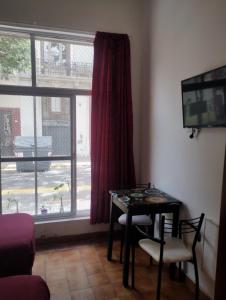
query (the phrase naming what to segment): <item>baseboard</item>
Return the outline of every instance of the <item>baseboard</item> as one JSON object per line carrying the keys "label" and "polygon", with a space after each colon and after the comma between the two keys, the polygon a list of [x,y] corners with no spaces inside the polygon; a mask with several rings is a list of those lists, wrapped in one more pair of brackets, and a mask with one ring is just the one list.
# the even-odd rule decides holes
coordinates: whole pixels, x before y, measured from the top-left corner
{"label": "baseboard", "polygon": [[[74,235],[59,236],[49,237],[37,238],[36,241],[36,248],[39,250],[51,248],[56,247],[75,245],[78,244],[91,243],[106,242],[107,244],[108,238],[108,232],[92,232],[94,233],[90,233]],[[120,234],[121,233],[117,231],[115,232],[114,233],[114,240],[119,238]]]}

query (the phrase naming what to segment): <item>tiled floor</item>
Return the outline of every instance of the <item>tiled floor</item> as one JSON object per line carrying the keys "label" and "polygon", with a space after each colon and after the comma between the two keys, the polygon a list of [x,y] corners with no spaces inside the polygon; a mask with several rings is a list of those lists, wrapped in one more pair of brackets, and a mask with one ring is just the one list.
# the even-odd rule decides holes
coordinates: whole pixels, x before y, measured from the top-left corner
{"label": "tiled floor", "polygon": [[[119,262],[119,243],[114,243],[113,262],[108,262],[106,258],[106,243],[102,242],[98,243],[88,243],[70,246],[63,246],[47,250],[41,250],[37,251],[36,257],[33,269],[33,274],[37,274],[42,276],[46,280],[51,292],[51,300],[120,300],[147,299],[154,300],[156,287],[157,273],[156,266],[149,263],[149,258],[141,249],[137,249],[136,254],[136,274],[135,281],[136,289],[125,289],[121,283],[122,266]],[[167,268],[163,275],[162,295],[161,300],[190,300],[194,299],[193,291],[184,283],[173,281],[169,279]]]}

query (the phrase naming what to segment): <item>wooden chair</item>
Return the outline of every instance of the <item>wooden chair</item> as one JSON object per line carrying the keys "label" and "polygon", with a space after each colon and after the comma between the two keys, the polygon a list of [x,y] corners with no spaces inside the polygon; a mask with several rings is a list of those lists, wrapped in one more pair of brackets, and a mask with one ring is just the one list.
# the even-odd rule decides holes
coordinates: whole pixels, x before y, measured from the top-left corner
{"label": "wooden chair", "polygon": [[[135,215],[133,216],[132,217],[132,226],[138,225],[141,226],[145,226],[145,227],[153,225],[152,224],[152,220],[150,215]],[[121,233],[122,231],[121,237],[120,256],[120,263],[122,263],[123,250],[125,233],[125,228],[126,224],[127,214],[123,214],[118,218],[118,222],[121,226]],[[149,189],[151,188],[151,184],[149,183],[145,184],[136,184],[136,189]]]}
{"label": "wooden chair", "polygon": [[[160,237],[156,238],[149,235],[143,231],[136,225],[136,229],[147,238],[139,240],[140,247],[156,261],[158,262],[158,271],[157,290],[156,299],[159,300],[160,298],[161,283],[162,273],[162,268],[164,263],[170,263],[170,264],[179,262],[179,271],[181,274],[181,262],[189,262],[193,263],[194,267],[196,284],[195,293],[195,299],[198,300],[199,298],[199,280],[197,260],[196,253],[196,246],[197,242],[201,240],[200,232],[204,217],[203,212],[200,217],[192,219],[180,220],[179,225],[179,234],[178,238],[170,236],[166,236],[167,233],[172,234],[173,224],[171,219],[165,219],[165,216],[162,216],[161,220],[160,229]],[[190,233],[194,234],[193,242],[191,247],[186,245],[183,240],[183,236]],[[132,260],[132,287],[134,287],[134,279],[135,251],[135,243],[133,243]]]}

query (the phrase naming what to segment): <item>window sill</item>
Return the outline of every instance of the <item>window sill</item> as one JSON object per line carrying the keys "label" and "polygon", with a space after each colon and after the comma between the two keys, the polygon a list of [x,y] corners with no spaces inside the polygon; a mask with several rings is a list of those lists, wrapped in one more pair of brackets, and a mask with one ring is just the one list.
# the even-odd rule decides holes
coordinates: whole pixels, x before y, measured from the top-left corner
{"label": "window sill", "polygon": [[59,218],[57,217],[52,219],[48,219],[34,220],[34,223],[36,224],[40,224],[57,223],[70,222],[74,221],[85,220],[89,220],[90,218],[90,216],[88,215],[78,215],[80,216],[71,217]]}

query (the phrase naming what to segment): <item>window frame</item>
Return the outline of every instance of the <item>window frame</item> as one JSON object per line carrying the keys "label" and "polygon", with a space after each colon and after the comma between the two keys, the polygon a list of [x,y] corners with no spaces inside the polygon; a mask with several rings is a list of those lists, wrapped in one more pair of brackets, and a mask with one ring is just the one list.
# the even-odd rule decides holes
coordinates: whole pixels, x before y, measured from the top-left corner
{"label": "window frame", "polygon": [[[36,81],[36,67],[35,44],[35,37],[57,38],[63,41],[68,40],[79,42],[89,45],[93,45],[94,35],[74,34],[69,33],[67,34],[48,30],[42,31],[35,29],[6,26],[0,24],[0,31],[26,33],[30,35],[31,59],[31,80],[32,84],[31,86],[15,85],[0,85],[0,95],[30,96],[37,97],[55,97],[59,98],[64,97],[70,99],[70,105],[71,109],[70,114],[71,136],[71,155],[69,156],[60,155],[48,157],[32,157],[34,158],[26,157],[18,157],[2,158],[0,155],[0,190],[2,191],[1,167],[3,162],[32,161],[42,161],[71,160],[71,212],[61,214],[59,213],[49,213],[46,215],[40,215],[36,214],[32,216],[35,221],[43,221],[56,220],[75,217],[83,217],[89,215],[89,210],[77,211],[77,193],[76,186],[77,188],[76,163],[76,96],[91,96],[91,90],[87,89],[57,88],[59,87],[38,87]],[[35,201],[36,213],[38,200],[37,195],[37,173],[35,170],[35,191],[36,189],[35,197]],[[0,191],[0,214],[2,214],[2,194]]]}

